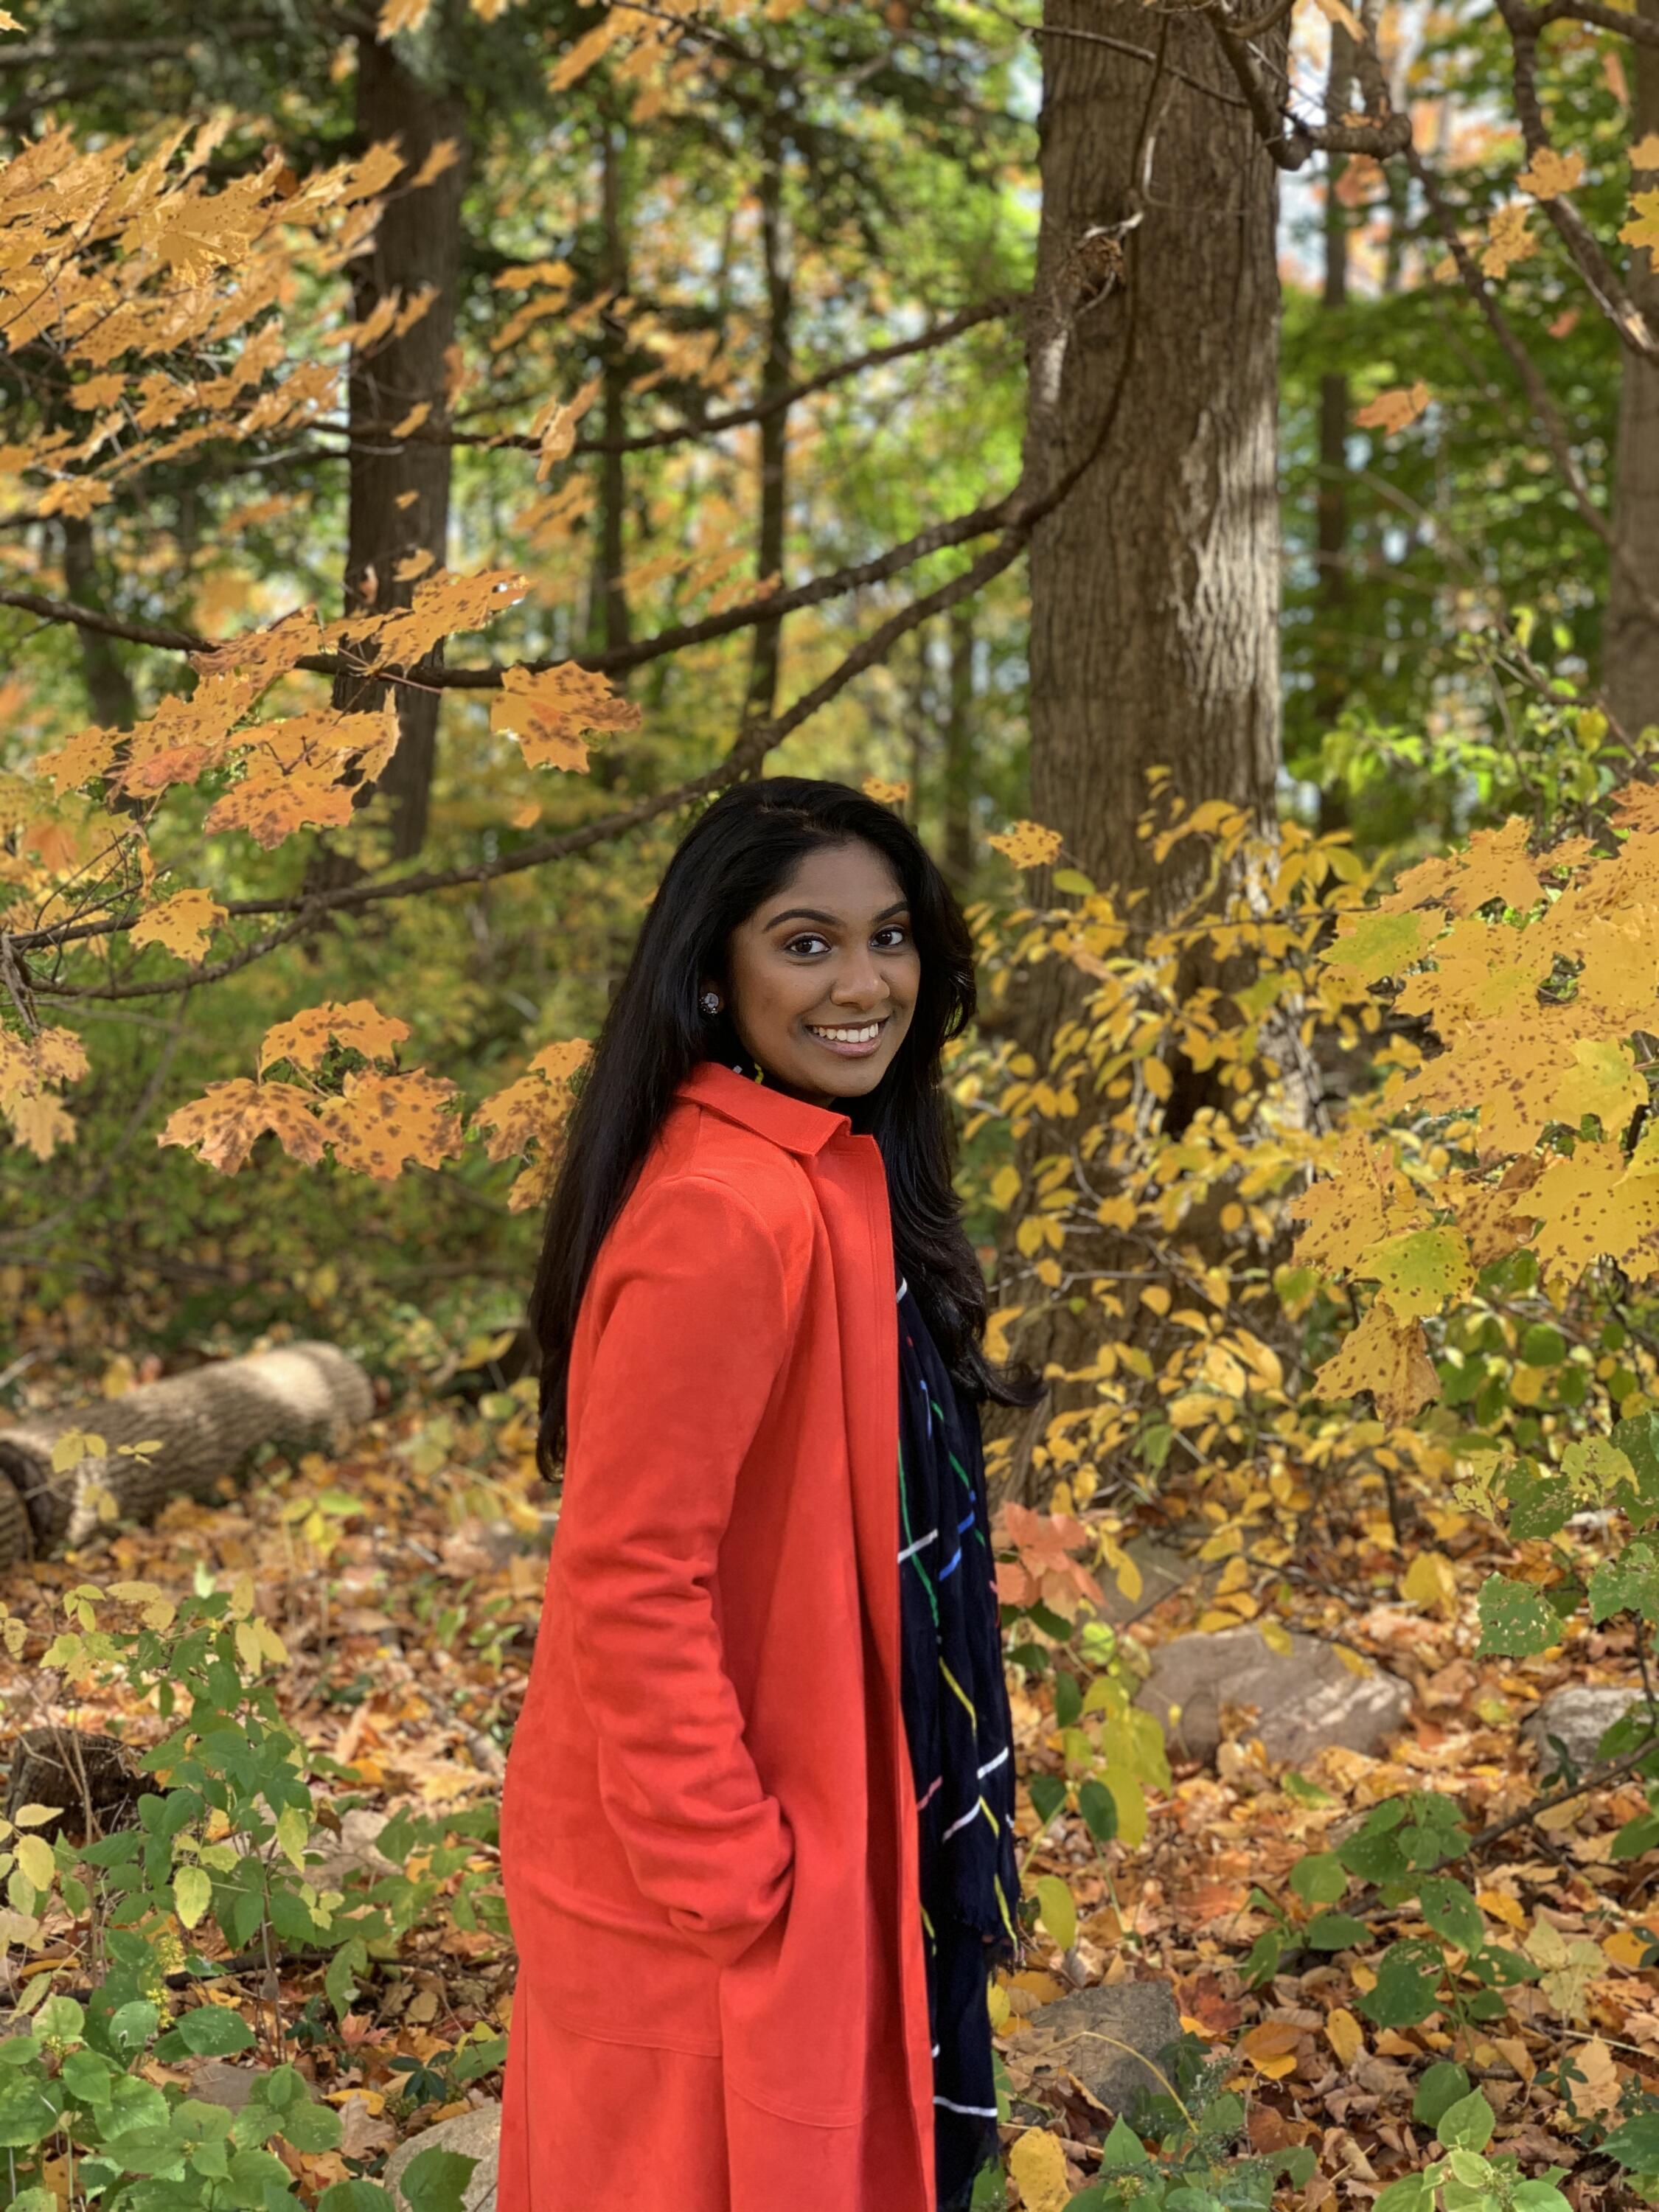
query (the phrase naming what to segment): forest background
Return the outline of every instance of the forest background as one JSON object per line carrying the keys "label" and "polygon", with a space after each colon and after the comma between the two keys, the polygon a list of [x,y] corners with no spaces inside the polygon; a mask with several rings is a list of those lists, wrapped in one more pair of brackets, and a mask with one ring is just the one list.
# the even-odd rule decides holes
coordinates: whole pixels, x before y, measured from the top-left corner
{"label": "forest background", "polygon": [[[1235,3],[392,0],[41,4],[0,19],[0,1508],[9,1734],[0,2139],[16,2205],[454,2207],[483,2200],[512,1974],[494,1817],[556,1500],[538,1482],[521,1307],[571,1090],[668,851],[702,797],[769,769],[847,778],[913,819],[968,904],[981,947],[981,1018],[951,1054],[968,1218],[994,1290],[994,1343],[1045,1364],[1043,1404],[988,1423],[1033,1955],[992,1992],[1008,2165],[982,2203],[1583,2212],[1659,2191],[1659,1729],[1649,1656],[1659,1612],[1659,1148],[1648,1113],[1659,1024],[1659,6],[1582,0]],[[295,1370],[224,1363],[319,1342],[337,1434],[307,1444]]]}

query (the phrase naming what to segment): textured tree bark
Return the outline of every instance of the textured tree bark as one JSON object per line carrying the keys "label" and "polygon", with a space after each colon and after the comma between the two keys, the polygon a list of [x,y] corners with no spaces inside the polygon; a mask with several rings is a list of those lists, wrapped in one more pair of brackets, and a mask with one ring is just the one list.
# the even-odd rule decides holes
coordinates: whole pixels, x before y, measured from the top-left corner
{"label": "textured tree bark", "polygon": [[[1276,444],[1278,357],[1277,179],[1208,24],[1198,16],[1153,16],[1127,0],[1046,0],[1041,143],[1042,206],[1030,342],[1025,483],[1038,493],[1097,446],[1097,456],[1065,501],[1037,526],[1031,546],[1031,816],[1064,836],[1063,859],[1104,889],[1146,890],[1136,916],[1152,921],[1184,905],[1203,881],[1200,840],[1176,848],[1180,864],[1158,871],[1134,825],[1147,800],[1146,770],[1164,766],[1188,802],[1224,797],[1270,830],[1279,754]],[[1080,1364],[1103,1333],[1100,1308],[1044,1292],[1017,1250],[1018,1207],[1002,1251],[999,1299],[1030,1308],[1014,1348],[1036,1361]],[[1018,973],[1019,994],[1000,1021],[1045,1066],[1060,1026],[1080,1012],[1088,979],[1052,959]],[[1048,1406],[994,1421],[1016,1436],[1012,1486],[1028,1489],[1029,1448],[1049,1413],[1076,1401],[1077,1386],[1058,1385]],[[1071,1146],[1100,1109],[1085,1097],[1075,1121],[1036,1125],[1021,1149],[1028,1192],[1035,1159]],[[1066,1246],[1067,1269],[1132,1270],[1146,1260],[1104,1231],[1085,1249]],[[1165,1123],[1178,1128],[1205,1099],[1208,1081],[1177,1061]],[[1049,902],[1049,871],[1030,883],[1035,903]],[[1283,27],[1268,37],[1282,58]]]}
{"label": "textured tree bark", "polygon": [[[1101,885],[1152,884],[1147,852],[1134,833],[1150,767],[1168,766],[1189,799],[1224,795],[1271,823],[1278,759],[1279,706],[1276,430],[1279,307],[1276,174],[1244,111],[1193,88],[1191,76],[1227,95],[1237,89],[1203,21],[1151,17],[1131,0],[1048,0],[1043,21],[1054,31],[1098,32],[1162,55],[1184,78],[1081,38],[1045,37],[1041,139],[1042,192],[1027,477],[1042,483],[1089,449],[1107,410],[1116,410],[1103,451],[1076,489],[1036,530],[1031,550],[1031,803],[1034,817],[1063,832],[1075,861]],[[1103,240],[1122,246],[1123,279],[1113,282]]]}
{"label": "textured tree bark", "polygon": [[[394,48],[365,33],[358,40],[356,125],[362,144],[396,139],[404,159],[404,185],[440,143],[452,141],[461,158],[419,192],[393,191],[370,252],[353,264],[354,314],[361,321],[391,292],[407,301],[429,289],[430,305],[404,334],[353,358],[348,412],[352,431],[345,612],[410,605],[417,576],[398,581],[398,565],[426,553],[428,574],[447,562],[452,450],[441,442],[392,440],[386,431],[424,403],[436,421],[444,415],[449,350],[454,342],[466,148],[466,111],[459,97],[431,88],[404,64]],[[391,801],[392,858],[405,859],[421,851],[426,832],[440,702],[436,690],[398,686],[399,745],[375,787]],[[336,706],[364,712],[381,704],[384,686],[342,675],[333,686]]]}
{"label": "textured tree bark", "polygon": [[[1314,690],[1316,725],[1322,732],[1335,724],[1347,699],[1348,687],[1345,657],[1339,649],[1340,620],[1346,600],[1347,481],[1346,444],[1351,411],[1347,376],[1339,371],[1324,374],[1321,379],[1316,540],[1317,574]],[[1330,312],[1340,311],[1347,301],[1348,225],[1339,189],[1347,164],[1345,156],[1328,155],[1323,229],[1324,264],[1322,305]],[[1332,21],[1325,112],[1333,118],[1342,114],[1349,105],[1353,78],[1352,36],[1340,22]],[[1340,827],[1341,806],[1334,795],[1322,793],[1321,829]]]}
{"label": "textured tree bark", "polygon": [[[1611,715],[1632,740],[1647,726],[1659,723],[1659,626],[1642,597],[1659,590],[1659,368],[1624,349],[1613,505],[1616,550],[1610,580],[1604,651],[1604,685]],[[1659,131],[1659,48],[1632,42],[1633,108],[1630,128],[1633,142]],[[1650,250],[1633,249],[1628,275],[1630,295],[1652,329],[1659,330],[1659,268]],[[1659,184],[1659,172],[1635,173],[1632,190],[1650,190]],[[1659,0],[1636,0],[1640,12],[1650,21],[1659,21]]]}

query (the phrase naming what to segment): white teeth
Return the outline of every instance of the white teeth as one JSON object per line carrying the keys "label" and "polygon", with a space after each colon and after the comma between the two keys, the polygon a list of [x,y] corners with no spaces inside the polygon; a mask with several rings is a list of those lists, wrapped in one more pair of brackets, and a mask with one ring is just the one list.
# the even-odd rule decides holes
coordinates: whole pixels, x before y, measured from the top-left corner
{"label": "white teeth", "polygon": [[878,1036],[881,1025],[878,1022],[856,1028],[829,1028],[813,1024],[806,1024],[816,1034],[833,1041],[854,1042],[872,1042]]}

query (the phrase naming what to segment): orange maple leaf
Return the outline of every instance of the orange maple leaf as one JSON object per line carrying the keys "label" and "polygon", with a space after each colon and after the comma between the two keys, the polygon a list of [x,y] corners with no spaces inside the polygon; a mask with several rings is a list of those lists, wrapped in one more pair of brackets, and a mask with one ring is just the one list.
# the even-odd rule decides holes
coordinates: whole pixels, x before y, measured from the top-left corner
{"label": "orange maple leaf", "polygon": [[449,1110],[458,1094],[454,1083],[420,1072],[390,1076],[372,1069],[347,1075],[341,1097],[327,1099],[316,1117],[340,1164],[385,1182],[398,1179],[409,1162],[434,1169],[462,1150],[463,1133],[459,1118]]}
{"label": "orange maple leaf", "polygon": [[507,670],[500,696],[492,704],[489,724],[495,734],[518,736],[526,765],[580,771],[586,769],[589,756],[581,733],[636,729],[643,720],[640,706],[618,696],[604,677],[569,661],[537,675],[522,667]]}
{"label": "orange maple leaf", "polygon": [[158,1145],[192,1146],[204,1164],[234,1175],[245,1164],[261,1134],[276,1133],[285,1152],[308,1165],[322,1158],[324,1139],[308,1094],[296,1087],[279,1083],[265,1084],[243,1078],[212,1084],[204,1097],[174,1111],[157,1136]]}
{"label": "orange maple leaf", "polygon": [[357,1051],[368,1060],[395,1060],[395,1046],[410,1036],[410,1026],[398,1017],[384,1015],[368,998],[349,1002],[324,1002],[271,1027],[262,1040],[258,1063],[260,1072],[282,1060],[311,1072],[319,1066],[331,1042]]}

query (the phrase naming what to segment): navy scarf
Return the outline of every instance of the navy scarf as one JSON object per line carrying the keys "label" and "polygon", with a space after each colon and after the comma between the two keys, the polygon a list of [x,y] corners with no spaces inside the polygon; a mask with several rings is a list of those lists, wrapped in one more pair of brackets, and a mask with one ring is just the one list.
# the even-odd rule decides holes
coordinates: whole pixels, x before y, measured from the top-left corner
{"label": "navy scarf", "polygon": [[902,1699],[919,1811],[919,1875],[933,2046],[938,2212],[966,2212],[979,2171],[1000,2154],[987,1989],[993,1967],[1017,1963],[1024,1948],[1015,1920],[1021,1892],[1013,1830],[1014,1778],[1012,1736],[977,1407],[957,1388],[904,1281],[899,1284]]}

